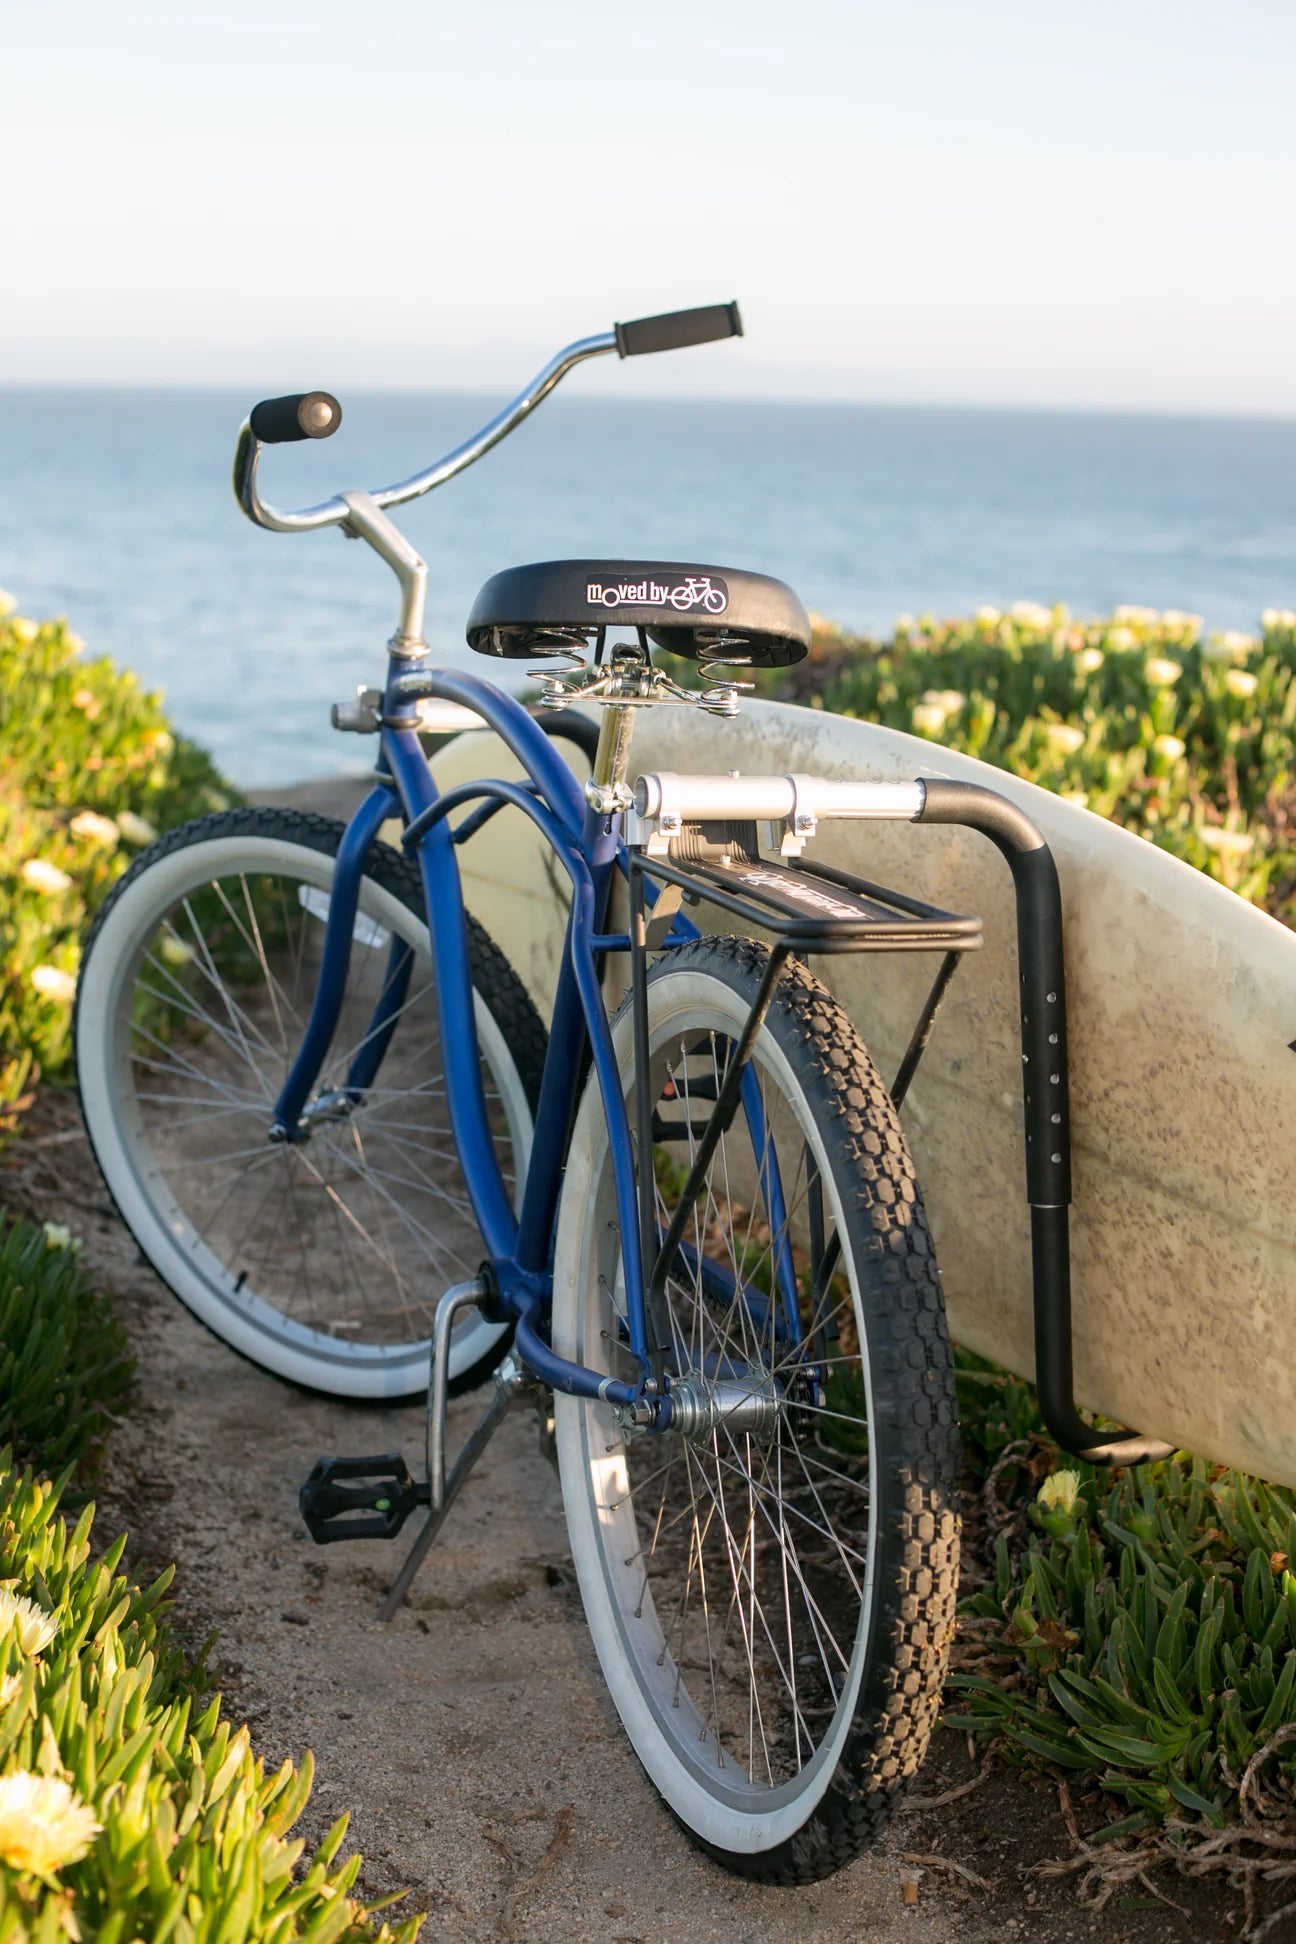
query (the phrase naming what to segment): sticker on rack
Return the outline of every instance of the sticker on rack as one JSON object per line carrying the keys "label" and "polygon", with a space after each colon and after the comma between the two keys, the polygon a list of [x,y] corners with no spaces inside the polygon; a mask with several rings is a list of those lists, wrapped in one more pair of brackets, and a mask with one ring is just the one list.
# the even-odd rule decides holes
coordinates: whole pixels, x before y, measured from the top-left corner
{"label": "sticker on rack", "polygon": [[[381,949],[390,943],[391,933],[362,912],[357,912],[351,935],[355,942],[370,949]],[[327,893],[313,887],[299,886],[298,899],[303,908],[314,917],[326,924],[329,916],[331,901]]]}
{"label": "sticker on rack", "polygon": [[679,612],[703,611],[715,615],[723,614],[728,604],[728,591],[725,581],[706,575],[690,575],[682,579],[668,580],[651,577],[610,583],[591,581],[587,583],[587,601],[592,606],[615,610],[620,607],[669,609]]}

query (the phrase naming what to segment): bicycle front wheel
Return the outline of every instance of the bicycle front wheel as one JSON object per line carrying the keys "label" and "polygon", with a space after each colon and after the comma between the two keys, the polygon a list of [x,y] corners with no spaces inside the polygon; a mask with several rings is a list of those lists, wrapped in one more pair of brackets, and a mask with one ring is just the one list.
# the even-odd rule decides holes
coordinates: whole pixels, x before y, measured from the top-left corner
{"label": "bicycle front wheel", "polygon": [[[394,1399],[426,1390],[432,1315],[444,1289],[477,1273],[483,1250],[451,1135],[421,881],[414,860],[378,842],[366,862],[340,1020],[308,1112],[309,1139],[292,1145],[269,1140],[274,1104],[300,1044],[316,985],[342,824],[302,812],[264,807],[209,816],[169,834],[136,861],[99,913],[82,962],[74,1030],[78,1081],[88,1134],[112,1197],[143,1252],[181,1301],[232,1347],[280,1377],[339,1398]],[[519,979],[479,925],[469,919],[468,947],[483,1079],[497,1155],[511,1190],[521,1195],[545,1051],[545,1031]],[[506,1328],[470,1312],[451,1339],[450,1382],[460,1389],[484,1377],[506,1348]],[[380,1065],[356,1087],[356,1060],[390,1027]]]}
{"label": "bicycle front wheel", "polygon": [[[700,1845],[737,1872],[781,1883],[815,1880],[848,1863],[880,1830],[922,1757],[935,1716],[954,1613],[957,1553],[954,1501],[957,1442],[953,1373],[938,1275],[920,1196],[894,1109],[849,1018],[802,964],[787,962],[757,1041],[737,1112],[714,1152],[650,1323],[659,1371],[672,1399],[672,1429],[630,1436],[609,1403],[557,1398],[557,1439],[565,1507],[583,1601],[606,1680],[635,1751],[672,1812]],[[664,1239],[766,965],[765,949],[748,940],[711,938],[669,952],[649,972],[649,1035],[658,1238]],[[633,1382],[606,1125],[592,1080],[575,1125],[558,1220],[552,1338],[563,1355]],[[632,1022],[627,1001],[613,1024],[624,1088],[633,1093]]]}

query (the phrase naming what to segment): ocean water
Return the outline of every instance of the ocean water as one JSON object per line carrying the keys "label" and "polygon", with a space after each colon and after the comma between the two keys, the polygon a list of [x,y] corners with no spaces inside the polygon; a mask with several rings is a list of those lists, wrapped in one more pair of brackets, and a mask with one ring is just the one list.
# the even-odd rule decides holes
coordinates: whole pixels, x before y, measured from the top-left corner
{"label": "ocean water", "polygon": [[[1026,598],[1100,613],[1123,601],[1189,609],[1217,628],[1254,628],[1264,606],[1296,606],[1296,422],[798,404],[590,399],[572,386],[469,472],[397,516],[430,564],[429,635],[439,660],[525,686],[525,679],[467,651],[462,625],[478,585],[501,566],[553,557],[640,556],[750,567],[785,578],[809,607],[858,630],[885,630],[900,611],[956,614]],[[366,765],[368,744],[328,728],[328,704],[379,678],[396,611],[394,581],[369,550],[332,533],[279,537],[252,528],[237,511],[228,483],[235,433],[250,400],[222,392],[0,390],[0,582],[30,615],[65,613],[87,643],[166,691],[171,714],[241,785],[274,784]],[[346,487],[383,485],[422,466],[475,429],[500,401],[466,396],[371,394],[344,398],[345,423],[334,440],[267,452],[262,489],[279,505],[303,505]]]}

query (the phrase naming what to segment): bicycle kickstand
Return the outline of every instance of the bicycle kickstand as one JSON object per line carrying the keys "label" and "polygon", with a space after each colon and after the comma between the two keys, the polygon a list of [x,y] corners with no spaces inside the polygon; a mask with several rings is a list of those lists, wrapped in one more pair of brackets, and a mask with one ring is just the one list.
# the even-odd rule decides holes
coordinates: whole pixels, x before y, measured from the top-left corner
{"label": "bicycle kickstand", "polygon": [[369,1458],[321,1458],[299,1491],[302,1515],[317,1544],[352,1538],[396,1538],[408,1516],[420,1506],[428,1507],[427,1518],[378,1612],[379,1620],[389,1622],[401,1606],[419,1568],[459,1492],[503,1420],[515,1408],[540,1402],[542,1386],[510,1351],[494,1373],[492,1399],[446,1476],[446,1422],[450,1337],[459,1310],[480,1305],[487,1298],[484,1283],[476,1280],[451,1287],[438,1302],[430,1357],[427,1417],[427,1481],[416,1484],[399,1454]]}

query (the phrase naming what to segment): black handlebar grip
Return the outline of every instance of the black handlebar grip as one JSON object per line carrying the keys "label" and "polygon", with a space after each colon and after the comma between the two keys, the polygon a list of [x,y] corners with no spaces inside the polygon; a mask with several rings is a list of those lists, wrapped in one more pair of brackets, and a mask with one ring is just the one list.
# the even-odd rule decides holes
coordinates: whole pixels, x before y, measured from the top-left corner
{"label": "black handlebar grip", "polygon": [[619,357],[671,350],[744,334],[737,302],[732,302],[653,316],[614,326]]}
{"label": "black handlebar grip", "polygon": [[330,437],[340,426],[342,415],[341,403],[331,394],[319,390],[262,401],[254,406],[249,416],[250,427],[255,437],[266,445]]}

